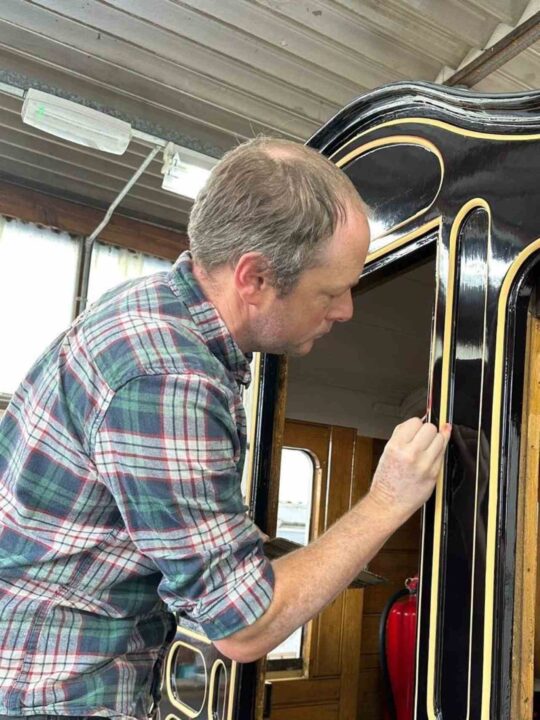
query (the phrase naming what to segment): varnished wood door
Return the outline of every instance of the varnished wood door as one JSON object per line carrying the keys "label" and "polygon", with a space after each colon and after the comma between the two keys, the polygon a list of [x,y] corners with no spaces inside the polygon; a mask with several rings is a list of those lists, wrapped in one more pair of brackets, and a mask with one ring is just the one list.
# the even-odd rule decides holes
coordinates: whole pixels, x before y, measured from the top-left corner
{"label": "varnished wood door", "polygon": [[[304,669],[301,677],[277,678],[269,672],[267,679],[272,681],[272,705],[271,720],[358,720],[358,682],[359,676],[363,597],[363,590],[353,589],[343,593],[308,625],[304,647]],[[360,491],[368,486],[372,467],[372,441],[356,437],[356,429],[321,425],[288,420],[285,424],[283,447],[306,449],[315,461],[316,473],[312,509],[311,536],[312,540],[321,534],[359,499]]]}

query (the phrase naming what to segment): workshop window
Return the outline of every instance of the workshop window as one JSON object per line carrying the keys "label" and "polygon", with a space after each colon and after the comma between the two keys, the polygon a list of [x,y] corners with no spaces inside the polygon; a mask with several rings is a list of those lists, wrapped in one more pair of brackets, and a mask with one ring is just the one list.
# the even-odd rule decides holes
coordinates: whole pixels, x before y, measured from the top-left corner
{"label": "workshop window", "polygon": [[93,249],[89,279],[88,298],[88,303],[94,302],[106,291],[126,281],[157,272],[170,270],[172,262],[142,253],[102,243],[96,242]]}
{"label": "workshop window", "polygon": [[71,321],[79,251],[79,243],[66,232],[60,232],[15,220],[7,220],[0,215],[0,336],[2,341],[0,355],[0,394],[5,396],[12,393],[38,356]]}
{"label": "workshop window", "polygon": [[[32,365],[51,342],[70,325],[74,317],[78,270],[83,250],[83,238],[60,231],[15,219],[0,217],[0,336],[2,341],[0,355],[0,415],[13,393]],[[93,249],[89,281],[88,303],[97,300],[105,291],[128,280],[171,268],[172,262],[143,253],[96,242]]]}

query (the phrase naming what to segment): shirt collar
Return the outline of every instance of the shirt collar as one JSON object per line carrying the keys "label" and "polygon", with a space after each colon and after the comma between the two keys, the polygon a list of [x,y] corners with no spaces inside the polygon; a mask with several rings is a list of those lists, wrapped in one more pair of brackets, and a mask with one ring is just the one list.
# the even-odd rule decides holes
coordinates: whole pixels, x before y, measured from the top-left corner
{"label": "shirt collar", "polygon": [[211,352],[230,370],[238,382],[247,386],[251,380],[250,362],[253,355],[243,353],[238,346],[214,305],[207,299],[193,273],[193,260],[190,252],[186,251],[178,257],[171,271],[171,277],[173,288],[185,304],[193,320]]}

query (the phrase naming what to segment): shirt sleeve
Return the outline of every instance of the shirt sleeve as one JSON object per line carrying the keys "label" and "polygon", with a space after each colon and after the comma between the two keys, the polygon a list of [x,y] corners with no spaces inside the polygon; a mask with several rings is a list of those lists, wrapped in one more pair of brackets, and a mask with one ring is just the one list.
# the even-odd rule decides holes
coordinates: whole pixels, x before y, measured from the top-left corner
{"label": "shirt sleeve", "polygon": [[98,472],[115,499],[131,539],[140,551],[152,560],[163,575],[158,592],[171,610],[181,610],[201,626],[210,639],[219,639],[250,625],[265,612],[271,602],[274,580],[271,565],[263,553],[260,532],[246,514],[241,494],[240,477],[243,448],[230,407],[226,391],[209,378],[192,374],[146,376],[130,381],[116,393],[96,434],[95,459]]}

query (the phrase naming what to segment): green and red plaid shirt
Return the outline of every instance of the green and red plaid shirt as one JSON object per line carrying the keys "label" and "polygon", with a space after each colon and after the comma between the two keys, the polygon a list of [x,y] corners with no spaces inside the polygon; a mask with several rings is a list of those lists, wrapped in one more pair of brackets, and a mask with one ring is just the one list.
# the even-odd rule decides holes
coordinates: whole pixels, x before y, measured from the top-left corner
{"label": "green and red plaid shirt", "polygon": [[245,449],[245,418],[240,391],[250,380],[248,358],[240,351],[212,304],[206,300],[192,274],[191,257],[185,252],[170,271],[125,284],[106,294],[45,351],[17,390],[0,424],[0,714],[90,715],[143,718],[147,712],[154,665],[162,656],[175,621],[170,611],[183,611],[215,640],[253,623],[269,607],[274,575],[263,554],[259,532],[246,515],[240,485]]}

